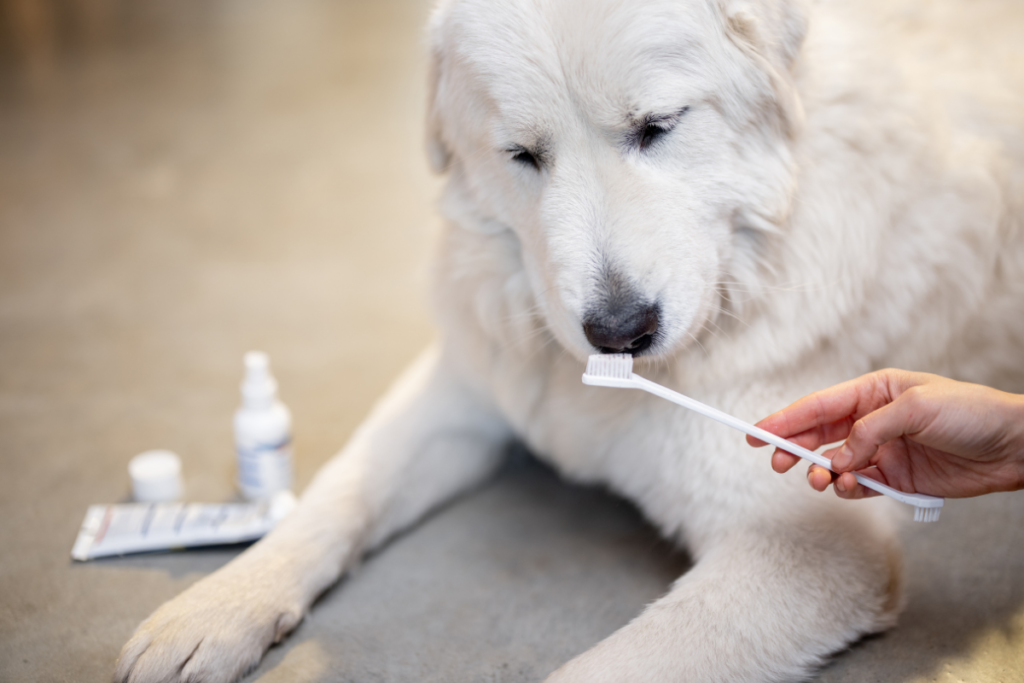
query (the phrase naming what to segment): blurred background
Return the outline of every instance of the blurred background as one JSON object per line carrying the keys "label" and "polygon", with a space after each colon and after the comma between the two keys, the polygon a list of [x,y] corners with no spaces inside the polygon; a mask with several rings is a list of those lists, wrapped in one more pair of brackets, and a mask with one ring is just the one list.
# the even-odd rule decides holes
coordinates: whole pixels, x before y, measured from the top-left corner
{"label": "blurred background", "polygon": [[[427,0],[318,1],[0,0],[4,21],[0,41],[0,318],[3,329],[3,388],[26,411],[44,402],[50,438],[67,429],[76,448],[94,448],[116,458],[153,443],[181,451],[188,473],[221,461],[226,474],[232,465],[230,424],[224,420],[236,401],[243,351],[253,347],[267,351],[296,417],[299,485],[303,485],[366,411],[358,392],[370,384],[375,394],[431,337],[422,293],[435,189],[421,150],[424,85],[421,30],[429,9]],[[231,481],[198,476],[188,482],[197,499],[217,499]],[[42,454],[23,452],[15,456],[37,461]],[[102,475],[103,486],[124,487]]]}
{"label": "blurred background", "polygon": [[[223,548],[72,564],[68,555],[88,505],[128,500],[127,460],[142,450],[167,447],[182,456],[187,500],[217,502],[235,498],[231,416],[238,403],[244,351],[266,350],[295,419],[297,489],[341,446],[394,376],[433,338],[424,291],[439,181],[428,173],[423,151],[425,0],[0,0],[0,681],[107,681],[121,646],[150,611],[238,554]],[[568,487],[519,452],[495,482],[449,506],[378,553],[321,600],[294,635],[272,651],[248,681],[535,681],[628,621],[688,566],[688,559],[659,540],[631,506],[597,491]],[[1021,505],[1008,496],[994,496],[949,507],[939,524],[907,533],[908,611],[897,630],[858,645],[826,668],[821,681],[1014,681],[1024,669],[1024,633]]]}

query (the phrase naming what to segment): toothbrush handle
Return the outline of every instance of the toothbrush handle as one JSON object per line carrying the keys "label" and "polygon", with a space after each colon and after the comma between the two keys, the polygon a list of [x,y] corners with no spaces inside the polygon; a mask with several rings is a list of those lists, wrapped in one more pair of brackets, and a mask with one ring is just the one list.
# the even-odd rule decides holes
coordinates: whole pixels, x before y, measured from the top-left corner
{"label": "toothbrush handle", "polygon": [[[775,446],[785,451],[798,456],[833,471],[831,460],[823,456],[737,418],[644,378],[634,373],[628,382],[636,387],[682,406]],[[910,494],[898,490],[858,473],[853,473],[858,482],[865,486],[899,501],[918,507],[942,507],[944,499],[923,494]]]}

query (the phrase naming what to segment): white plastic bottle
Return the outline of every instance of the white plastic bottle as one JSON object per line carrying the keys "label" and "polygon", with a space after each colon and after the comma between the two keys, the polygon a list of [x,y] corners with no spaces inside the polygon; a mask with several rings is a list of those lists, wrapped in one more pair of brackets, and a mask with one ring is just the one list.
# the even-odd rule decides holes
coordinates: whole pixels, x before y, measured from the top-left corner
{"label": "white plastic bottle", "polygon": [[292,487],[291,413],[277,397],[277,383],[270,371],[268,355],[258,351],[249,351],[244,357],[245,377],[241,387],[242,405],[233,416],[238,468],[238,487],[245,498],[252,500],[264,499]]}

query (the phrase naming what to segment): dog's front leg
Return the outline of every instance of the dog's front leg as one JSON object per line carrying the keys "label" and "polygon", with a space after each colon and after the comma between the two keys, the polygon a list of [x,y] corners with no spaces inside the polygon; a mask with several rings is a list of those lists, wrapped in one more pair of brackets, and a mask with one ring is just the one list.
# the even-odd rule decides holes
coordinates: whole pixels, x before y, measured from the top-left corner
{"label": "dog's front leg", "polygon": [[675,583],[669,593],[652,604],[632,622],[555,672],[546,683],[754,683],[802,681],[822,660],[860,636],[892,626],[899,608],[899,554],[889,532],[857,514],[851,505],[841,519],[832,509],[801,519],[759,520],[742,528],[725,530],[704,548],[695,567]]}
{"label": "dog's front leg", "polygon": [[505,424],[456,378],[436,352],[421,357],[379,405],[342,452],[323,467],[304,494],[297,509],[270,534],[220,570],[202,580],[160,608],[143,623],[122,650],[114,681],[136,683],[156,681],[232,682],[256,664],[267,648],[295,627],[318,594],[334,582],[361,551],[376,544],[417,519],[434,506],[485,478],[498,466],[509,432]]}

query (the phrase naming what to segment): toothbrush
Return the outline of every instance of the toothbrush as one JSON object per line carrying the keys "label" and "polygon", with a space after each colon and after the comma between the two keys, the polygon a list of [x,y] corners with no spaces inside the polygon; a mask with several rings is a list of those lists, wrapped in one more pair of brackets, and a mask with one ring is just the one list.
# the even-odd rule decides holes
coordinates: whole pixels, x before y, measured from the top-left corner
{"label": "toothbrush", "polygon": [[[642,377],[632,372],[633,358],[630,354],[604,354],[590,356],[582,380],[585,385],[640,389],[670,401],[784,450],[833,471],[830,459],[764,430]],[[944,502],[943,498],[919,494],[904,493],[870,478],[855,472],[854,476],[860,484],[915,508],[914,521],[933,522],[938,520]]]}

